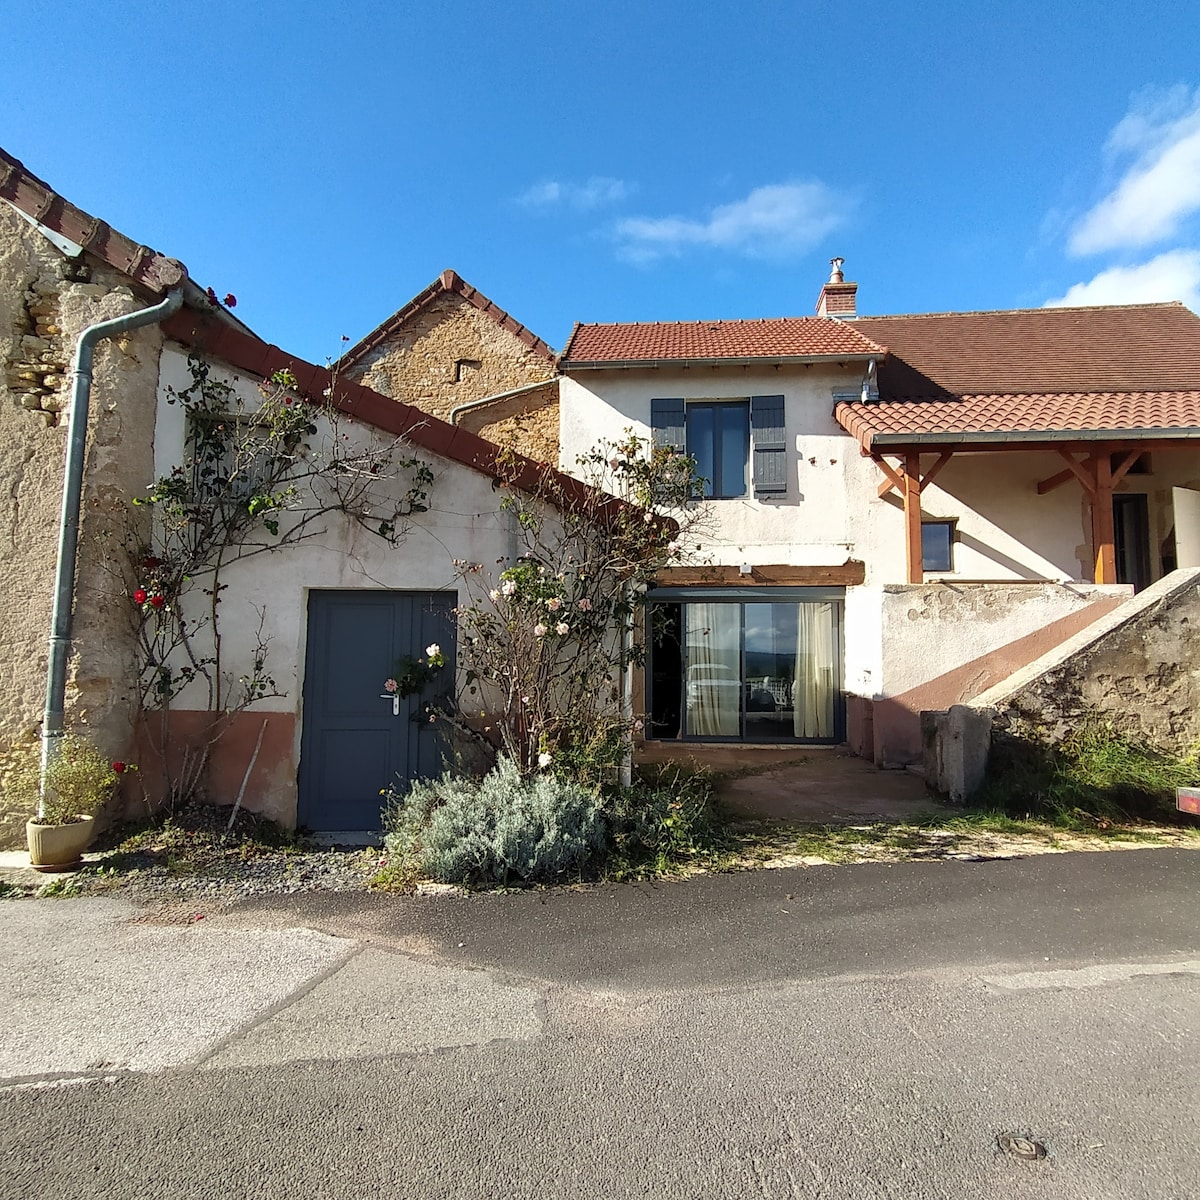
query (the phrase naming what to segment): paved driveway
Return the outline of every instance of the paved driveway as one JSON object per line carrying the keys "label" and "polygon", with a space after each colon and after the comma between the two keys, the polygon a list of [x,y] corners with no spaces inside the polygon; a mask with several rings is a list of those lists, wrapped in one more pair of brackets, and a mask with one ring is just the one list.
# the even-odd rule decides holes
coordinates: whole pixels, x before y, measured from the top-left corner
{"label": "paved driveway", "polygon": [[[460,898],[291,897],[205,913],[178,908],[145,914],[112,900],[18,901],[1,904],[0,1196],[496,1197],[996,1197],[1130,1198],[1200,1195],[1196,1147],[1200,1065],[1194,1021],[1200,1000],[1200,938],[1193,916],[1200,855],[1149,850],[987,863],[922,863],[750,873],[663,885]],[[1048,1147],[1048,1158],[1022,1163],[998,1149],[999,1133],[1028,1134]]]}

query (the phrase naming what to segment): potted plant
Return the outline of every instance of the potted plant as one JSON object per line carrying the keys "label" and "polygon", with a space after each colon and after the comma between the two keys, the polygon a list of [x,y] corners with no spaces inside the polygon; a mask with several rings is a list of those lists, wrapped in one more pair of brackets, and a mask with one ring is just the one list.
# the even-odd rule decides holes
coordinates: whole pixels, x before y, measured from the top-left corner
{"label": "potted plant", "polygon": [[82,863],[82,854],[93,838],[95,815],[115,793],[122,773],[128,769],[123,762],[111,762],[88,740],[72,735],[63,736],[57,752],[47,767],[44,794],[39,796],[40,772],[40,746],[32,747],[30,754],[11,771],[4,787],[11,801],[20,801],[37,812],[26,824],[31,866],[42,872],[76,870]]}

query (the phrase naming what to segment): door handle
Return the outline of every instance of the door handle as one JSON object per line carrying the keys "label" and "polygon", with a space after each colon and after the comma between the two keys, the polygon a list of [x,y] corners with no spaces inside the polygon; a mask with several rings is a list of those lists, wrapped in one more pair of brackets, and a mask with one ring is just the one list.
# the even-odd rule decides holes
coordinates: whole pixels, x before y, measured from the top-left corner
{"label": "door handle", "polygon": [[382,693],[379,698],[392,700],[392,711],[394,716],[399,716],[400,712],[400,697],[398,693]]}

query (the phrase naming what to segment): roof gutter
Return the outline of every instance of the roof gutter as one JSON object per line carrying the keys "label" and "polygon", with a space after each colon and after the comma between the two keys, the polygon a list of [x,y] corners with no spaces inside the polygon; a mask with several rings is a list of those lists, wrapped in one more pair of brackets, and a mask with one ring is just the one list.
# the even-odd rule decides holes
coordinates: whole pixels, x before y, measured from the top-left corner
{"label": "roof gutter", "polygon": [[67,451],[49,649],[46,701],[43,723],[38,817],[45,816],[46,767],[57,756],[63,736],[67,664],[72,644],[73,605],[80,508],[95,347],[100,341],[165,320],[183,305],[183,288],[176,285],[160,304],[90,326],[80,334],[74,355],[71,397],[68,412]]}
{"label": "roof gutter", "polygon": [[553,377],[549,379],[525,385],[478,399],[460,404],[452,408],[447,418],[447,422],[451,425],[457,425],[460,414],[481,407],[530,392],[546,386],[555,382]]}
{"label": "roof gutter", "polygon": [[840,354],[726,358],[677,358],[645,360],[560,361],[559,368],[562,373],[587,370],[681,368],[696,366],[748,366],[803,365],[832,363],[867,362],[880,359],[886,355],[886,348],[870,351],[849,352]]}
{"label": "roof gutter", "polygon": [[1009,443],[1108,442],[1151,440],[1186,440],[1200,438],[1200,427],[1140,428],[1072,430],[983,431],[975,433],[947,432],[916,434],[891,433],[870,435],[869,443],[871,450],[922,445],[984,444],[1002,446]]}

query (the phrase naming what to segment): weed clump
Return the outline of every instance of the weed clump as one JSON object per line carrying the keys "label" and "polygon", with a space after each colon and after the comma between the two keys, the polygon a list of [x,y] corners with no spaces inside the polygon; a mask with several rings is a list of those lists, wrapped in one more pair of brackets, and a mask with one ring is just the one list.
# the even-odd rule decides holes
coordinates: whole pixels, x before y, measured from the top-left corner
{"label": "weed clump", "polygon": [[995,740],[984,785],[972,799],[973,805],[1013,813],[1039,815],[1067,824],[1107,825],[1131,821],[1173,819],[1176,788],[1200,785],[1200,760],[1171,754],[1117,732],[1110,725],[1094,720],[1083,723],[1057,746],[1046,743],[1030,727],[1009,730]]}

